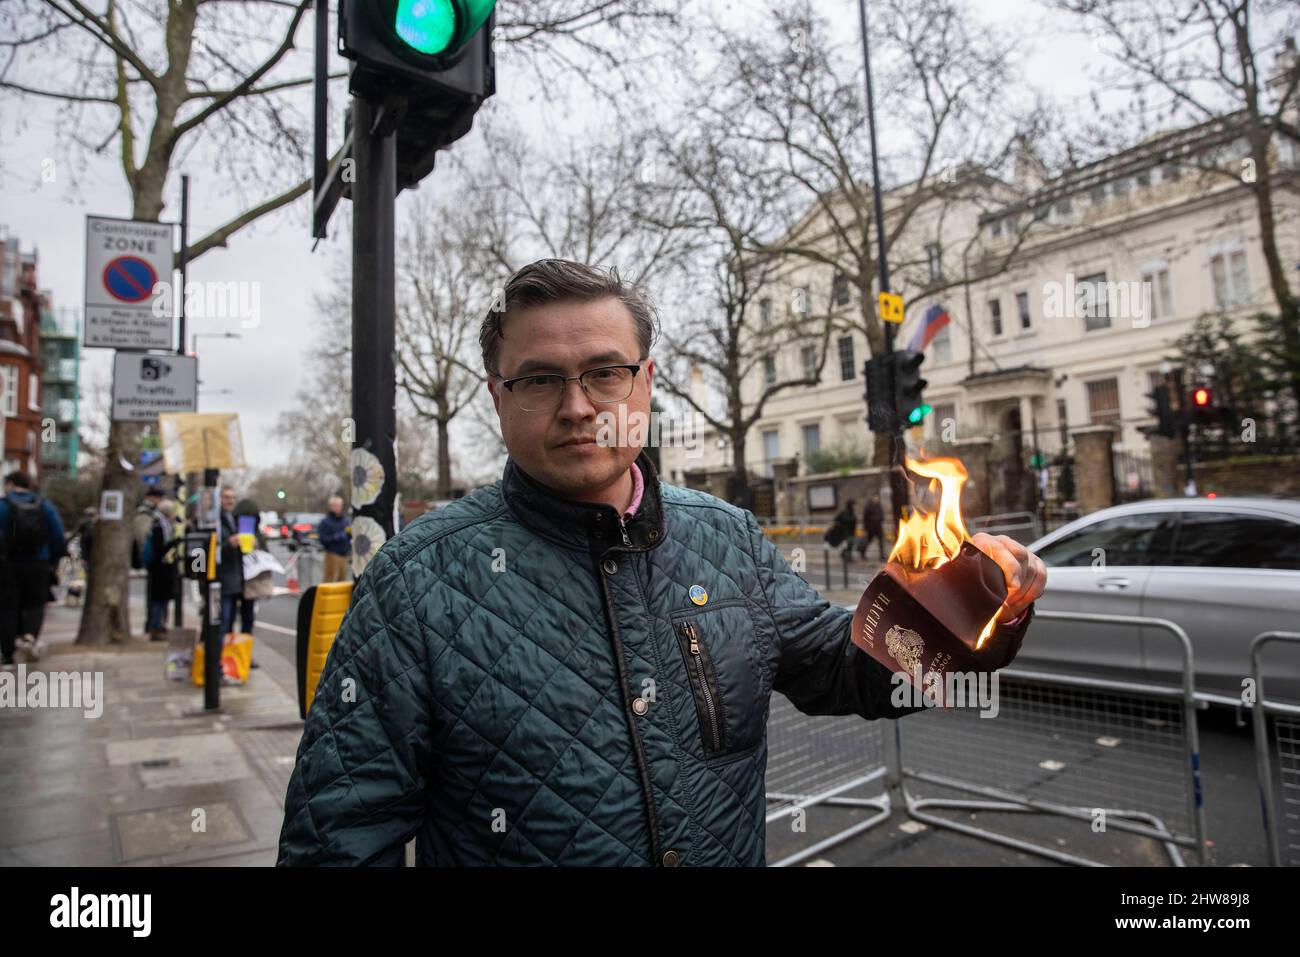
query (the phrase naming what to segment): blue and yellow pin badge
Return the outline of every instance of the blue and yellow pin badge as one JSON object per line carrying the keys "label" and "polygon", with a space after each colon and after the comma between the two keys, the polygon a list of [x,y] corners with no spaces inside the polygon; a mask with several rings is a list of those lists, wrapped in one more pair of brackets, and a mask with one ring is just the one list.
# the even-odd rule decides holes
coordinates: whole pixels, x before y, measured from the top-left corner
{"label": "blue and yellow pin badge", "polygon": [[706,604],[708,600],[708,594],[706,590],[703,586],[697,584],[690,587],[689,592],[689,596],[691,601],[698,606],[702,606]]}

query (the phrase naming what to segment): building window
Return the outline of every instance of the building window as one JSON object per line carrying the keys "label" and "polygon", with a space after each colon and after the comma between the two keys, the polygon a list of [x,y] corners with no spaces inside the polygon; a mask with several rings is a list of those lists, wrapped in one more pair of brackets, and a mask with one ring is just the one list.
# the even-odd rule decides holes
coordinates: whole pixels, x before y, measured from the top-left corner
{"label": "building window", "polygon": [[1181,167],[1175,162],[1170,162],[1165,164],[1162,170],[1162,180],[1166,182],[1177,182],[1181,177]]}
{"label": "building window", "polygon": [[1113,181],[1112,190],[1115,196],[1124,196],[1129,192],[1131,185],[1131,181],[1126,177]]}
{"label": "building window", "polygon": [[1118,380],[1114,378],[1086,382],[1089,417],[1090,424],[1117,424],[1120,420],[1120,410]]}
{"label": "building window", "polygon": [[1098,206],[1104,203],[1106,195],[1106,188],[1103,183],[1092,188],[1089,192],[1090,201],[1093,206]]}
{"label": "building window", "polygon": [[855,360],[853,339],[849,335],[838,339],[838,352],[842,381],[849,381],[855,378]]}
{"label": "building window", "polygon": [[762,298],[759,303],[760,313],[760,328],[765,329],[770,326],[772,317],[772,302],[770,298]]}
{"label": "building window", "polygon": [[792,305],[793,312],[797,315],[804,317],[810,316],[810,287],[806,286],[801,286],[796,288]]}
{"label": "building window", "polygon": [[952,420],[955,424],[955,403],[939,403],[934,405],[931,418],[932,427],[931,431],[934,436],[941,436],[946,427],[947,420]]}
{"label": "building window", "polygon": [[817,379],[817,346],[802,346],[800,354],[804,379]]}
{"label": "building window", "polygon": [[1028,296],[1028,292],[1018,292],[1016,295],[1017,308],[1020,321],[1020,326],[1022,330],[1027,330],[1031,328],[1031,320]]}
{"label": "building window", "polygon": [[0,367],[0,410],[6,416],[17,416],[19,401],[18,399],[19,371],[16,366],[5,365]]}
{"label": "building window", "polygon": [[1170,279],[1167,265],[1157,264],[1149,267],[1143,271],[1142,276],[1144,291],[1144,300],[1148,307],[1148,318],[1155,319],[1167,318],[1173,313]]}
{"label": "building window", "polygon": [[38,382],[38,376],[34,373],[29,373],[28,392],[28,408],[32,411],[39,411],[41,407],[40,400]]}
{"label": "building window", "polygon": [[1248,277],[1244,250],[1234,250],[1228,253],[1218,253],[1211,258],[1211,271],[1217,308],[1222,310],[1243,304],[1249,300]]}
{"label": "building window", "polygon": [[775,356],[772,354],[768,354],[763,357],[763,364],[764,386],[770,386],[776,384],[777,374]]}
{"label": "building window", "polygon": [[1107,328],[1111,325],[1105,272],[1083,276],[1077,283],[1076,292],[1078,311],[1085,319],[1085,330],[1090,331]]}
{"label": "building window", "polygon": [[988,304],[991,326],[991,334],[996,337],[1001,336],[1003,332],[1002,317],[1001,313],[1000,300],[996,299],[990,299]]}
{"label": "building window", "polygon": [[779,442],[779,431],[775,430],[763,431],[762,436],[764,459],[764,477],[773,477],[772,462],[780,457]]}
{"label": "building window", "polygon": [[928,266],[929,276],[930,282],[939,282],[943,280],[942,249],[939,244],[935,243],[926,245],[926,251]]}
{"label": "building window", "polygon": [[1144,170],[1135,175],[1136,183],[1139,187],[1145,187],[1150,185],[1151,179],[1151,171],[1149,170]]}
{"label": "building window", "polygon": [[848,305],[850,301],[850,288],[848,278],[842,274],[838,274],[833,278],[832,289],[832,302],[835,307],[840,307]]}
{"label": "building window", "polygon": [[951,361],[952,355],[951,324],[942,327],[932,340],[930,346],[930,350],[934,365]]}
{"label": "building window", "polygon": [[990,225],[990,231],[992,236],[997,237],[1002,234],[1002,219],[994,219]]}
{"label": "building window", "polygon": [[1072,214],[1072,201],[1070,197],[1066,197],[1059,200],[1055,207],[1055,211],[1057,215],[1063,217]]}
{"label": "building window", "polygon": [[1058,398],[1056,403],[1059,439],[1062,450],[1065,450],[1068,446],[1069,440],[1067,410],[1067,404],[1065,399]]}
{"label": "building window", "polygon": [[802,426],[803,450],[805,457],[817,452],[820,450],[820,424],[812,424]]}

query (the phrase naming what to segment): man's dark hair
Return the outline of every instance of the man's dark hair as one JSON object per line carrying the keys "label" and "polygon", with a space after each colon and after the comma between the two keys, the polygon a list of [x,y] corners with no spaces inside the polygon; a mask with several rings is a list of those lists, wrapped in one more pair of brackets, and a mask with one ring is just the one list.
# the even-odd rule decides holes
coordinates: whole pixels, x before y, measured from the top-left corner
{"label": "man's dark hair", "polygon": [[32,489],[32,481],[30,476],[25,472],[21,470],[15,470],[5,476],[4,480],[19,488],[28,490]]}
{"label": "man's dark hair", "polygon": [[479,339],[485,371],[493,375],[500,375],[497,364],[503,324],[507,317],[517,311],[554,302],[589,302],[608,297],[617,298],[632,313],[642,358],[648,355],[657,334],[657,318],[651,302],[638,287],[622,280],[616,268],[607,269],[561,259],[543,259],[522,267],[507,280],[503,295],[488,311],[481,324]]}

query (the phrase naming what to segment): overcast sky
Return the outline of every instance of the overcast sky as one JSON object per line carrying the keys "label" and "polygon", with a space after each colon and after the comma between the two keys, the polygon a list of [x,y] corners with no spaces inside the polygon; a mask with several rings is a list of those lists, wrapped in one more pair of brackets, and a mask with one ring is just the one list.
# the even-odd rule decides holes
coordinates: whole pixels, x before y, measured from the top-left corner
{"label": "overcast sky", "polygon": [[[205,338],[198,341],[203,391],[232,390],[229,394],[200,395],[200,411],[233,411],[240,415],[250,466],[262,467],[284,461],[288,452],[273,431],[277,414],[290,406],[301,383],[304,358],[319,340],[311,293],[328,283],[332,261],[342,252],[339,240],[327,241],[311,252],[307,197],[234,235],[228,249],[210,251],[190,267],[190,280],[255,282],[259,284],[261,320],[257,328],[240,328],[238,321],[193,321],[189,332],[238,332],[240,339]],[[21,103],[8,95],[0,98],[0,223],[21,240],[23,250],[39,250],[39,284],[53,293],[56,306],[82,306],[84,267],[84,217],[89,214],[129,217],[129,196],[113,149],[78,173],[56,152],[55,106],[30,97]],[[1023,0],[985,0],[974,6],[989,28],[1015,37],[1025,79],[1068,107],[1081,103],[1089,88],[1087,71],[1098,59],[1088,41],[1069,34],[1037,4]],[[504,69],[498,73],[498,93],[490,108],[509,112],[531,135],[552,140],[573,128],[574,118],[585,114],[573,104],[589,102],[580,89],[554,91],[549,102],[532,97],[527,80]],[[238,211],[199,156],[190,155],[182,170],[191,174],[192,237],[200,236]],[[93,412],[92,389],[110,378],[111,351],[86,349],[82,384],[83,416]],[[823,0],[819,6],[851,37],[857,37],[857,0]],[[165,219],[179,219],[179,175],[171,180]],[[725,4],[731,14],[761,22],[755,5]],[[42,161],[55,158],[56,182],[42,183]],[[299,31],[300,47],[309,53],[312,38],[310,18]],[[435,191],[449,187],[436,171],[420,188]],[[346,91],[335,84],[331,107],[341,114]],[[350,207],[344,202],[335,217],[350,216]],[[399,198],[399,225],[405,202]]]}

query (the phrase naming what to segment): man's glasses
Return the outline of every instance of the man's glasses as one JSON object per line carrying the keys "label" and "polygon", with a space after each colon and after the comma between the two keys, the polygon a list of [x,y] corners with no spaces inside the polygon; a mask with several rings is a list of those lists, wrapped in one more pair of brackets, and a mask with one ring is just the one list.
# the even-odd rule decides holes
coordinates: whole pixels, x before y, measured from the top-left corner
{"label": "man's glasses", "polygon": [[539,412],[554,411],[561,404],[567,382],[576,379],[587,396],[593,403],[616,403],[627,399],[632,391],[635,378],[641,367],[640,362],[635,364],[613,365],[589,370],[578,376],[564,376],[552,373],[527,375],[502,381],[502,385],[509,390],[520,409],[526,412]]}

